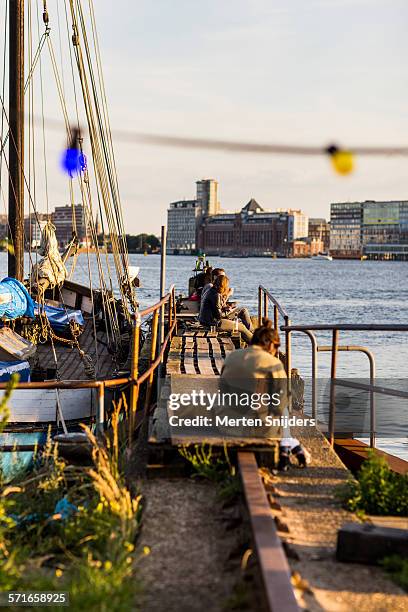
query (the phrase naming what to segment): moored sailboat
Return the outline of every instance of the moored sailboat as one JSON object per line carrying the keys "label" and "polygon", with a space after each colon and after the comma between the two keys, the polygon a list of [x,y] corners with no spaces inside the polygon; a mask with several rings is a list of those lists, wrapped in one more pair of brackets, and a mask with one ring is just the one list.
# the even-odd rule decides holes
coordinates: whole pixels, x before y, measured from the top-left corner
{"label": "moored sailboat", "polygon": [[[27,80],[24,87],[24,0],[12,0],[9,4],[9,108],[7,113],[2,99],[2,122],[9,131],[1,134],[1,154],[5,157],[5,146],[8,139],[8,159],[6,163],[9,187],[9,230],[8,277],[0,285],[0,395],[13,375],[18,374],[19,382],[8,401],[7,423],[0,434],[1,468],[7,478],[15,468],[29,465],[36,446],[44,444],[49,436],[78,430],[80,423],[95,423],[98,401],[97,394],[98,382],[113,378],[125,369],[129,351],[132,314],[137,307],[134,289],[138,273],[129,266],[115,164],[92,4],[88,5],[92,34],[88,37],[83,6],[78,2],[70,2],[72,56],[75,60],[89,139],[87,144],[79,127],[78,101],[75,97],[77,128],[71,127],[66,101],[60,97],[68,149],[77,153],[82,163],[69,171],[68,190],[72,208],[72,238],[62,256],[59,251],[54,226],[50,219],[42,229],[40,259],[30,251],[31,270],[24,270],[24,200],[27,193],[30,213],[39,219],[34,179],[24,166],[25,157],[32,164],[30,139],[34,139],[32,85],[44,49],[48,49],[58,92],[61,93],[61,78],[56,63],[50,33],[50,19],[45,1],[43,14],[44,32],[39,40],[38,54],[28,51],[29,65]],[[68,262],[72,257],[71,275],[76,263],[79,243],[75,217],[75,191],[85,212],[89,240],[86,250],[90,286],[73,283],[67,270]],[[104,247],[100,250],[92,203],[95,197],[107,228],[104,234],[110,252]],[[24,92],[28,96],[29,118],[28,156],[24,149]],[[98,287],[92,275],[89,252],[93,253],[98,275]],[[95,72],[89,50],[92,41],[97,67]],[[28,19],[31,45],[31,16],[29,12]],[[84,155],[88,144],[90,156]]]}

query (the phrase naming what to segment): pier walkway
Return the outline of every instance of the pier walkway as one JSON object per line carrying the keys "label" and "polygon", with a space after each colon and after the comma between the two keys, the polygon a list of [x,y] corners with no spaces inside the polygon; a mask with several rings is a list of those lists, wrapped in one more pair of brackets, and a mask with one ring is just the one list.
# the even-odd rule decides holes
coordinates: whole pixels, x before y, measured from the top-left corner
{"label": "pier walkway", "polygon": [[[292,428],[292,432],[311,453],[313,462],[303,470],[292,466],[287,473],[274,473],[269,467],[257,467],[254,451],[265,450],[269,443],[277,449],[277,441],[246,439],[232,440],[208,438],[199,431],[186,437],[178,435],[169,426],[169,398],[172,393],[188,392],[199,387],[209,393],[217,390],[223,361],[226,355],[235,348],[236,341],[226,336],[198,329],[184,328],[173,338],[166,362],[166,376],[160,390],[158,403],[151,422],[149,441],[151,445],[172,447],[199,444],[206,442],[220,446],[226,443],[237,450],[238,464],[252,530],[252,540],[264,586],[267,610],[290,611],[300,609],[315,611],[347,612],[352,609],[383,612],[404,610],[406,606],[406,594],[389,579],[381,568],[359,564],[340,563],[335,556],[338,530],[346,523],[357,521],[355,515],[343,509],[336,496],[336,488],[347,480],[350,474],[326,439],[318,430],[307,428]],[[171,567],[176,558],[183,558],[185,567],[194,566],[194,556],[202,544],[194,535],[200,533],[201,523],[194,512],[183,524],[183,530],[189,530],[190,520],[192,525],[188,546],[178,542],[173,551],[167,547],[160,561],[162,567]],[[156,519],[147,512],[146,546],[157,540],[157,546],[161,546],[162,538],[154,536]],[[184,487],[179,479],[169,478],[163,480],[168,500]],[[165,512],[160,521],[160,532],[164,534],[172,531],[172,520]],[[202,519],[203,529],[211,529],[207,537],[212,538],[218,527],[209,524],[205,517],[211,512],[210,503]],[[147,491],[162,499],[162,485],[157,485],[147,484]],[[176,511],[185,512],[182,499]],[[216,537],[212,545],[217,560],[216,547]],[[286,601],[285,605],[277,606],[276,601]],[[258,453],[258,466],[263,464]],[[253,462],[254,470],[246,469]],[[190,591],[186,585],[186,598]],[[259,488],[258,477],[264,492]]]}

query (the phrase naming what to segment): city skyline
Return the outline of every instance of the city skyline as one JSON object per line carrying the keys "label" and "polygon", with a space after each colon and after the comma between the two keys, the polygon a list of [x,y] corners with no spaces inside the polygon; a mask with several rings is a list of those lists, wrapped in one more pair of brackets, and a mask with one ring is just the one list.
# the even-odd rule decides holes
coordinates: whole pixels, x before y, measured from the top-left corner
{"label": "city skyline", "polygon": [[[145,232],[159,234],[169,202],[194,196],[194,180],[210,176],[219,181],[221,208],[232,211],[253,196],[267,208],[302,208],[309,216],[329,218],[330,202],[343,201],[407,199],[406,159],[397,157],[373,159],[356,157],[356,172],[345,178],[334,173],[326,157],[306,158],[182,149],[125,142],[114,135],[123,131],[235,140],[319,145],[324,146],[334,142],[351,149],[355,145],[402,145],[408,124],[404,101],[408,96],[404,62],[408,45],[405,35],[408,18],[408,5],[401,0],[351,0],[273,2],[266,0],[235,0],[233,12],[229,4],[208,0],[199,4],[178,0],[172,2],[122,1],[114,12],[109,0],[99,0],[95,8],[126,230],[130,234]],[[51,75],[49,60],[44,54],[43,73],[47,80],[46,119],[61,119],[61,131],[46,126],[49,206],[58,206],[68,203],[67,183],[58,168],[64,137],[58,97]],[[38,210],[46,211],[45,181],[37,181]],[[57,35],[55,3],[49,2],[52,37]],[[65,73],[69,117],[75,119],[74,106],[68,95],[68,64]],[[40,154],[41,137],[39,129],[37,170],[40,177],[44,166]],[[62,48],[61,66],[68,59],[67,46]]]}

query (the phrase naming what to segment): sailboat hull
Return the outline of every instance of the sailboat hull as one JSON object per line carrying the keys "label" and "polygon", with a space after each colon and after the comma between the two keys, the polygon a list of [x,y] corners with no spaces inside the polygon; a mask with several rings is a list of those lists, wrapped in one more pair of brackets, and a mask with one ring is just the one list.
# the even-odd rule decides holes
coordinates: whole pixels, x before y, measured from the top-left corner
{"label": "sailboat hull", "polygon": [[67,430],[71,431],[80,430],[80,423],[88,423],[94,419],[96,408],[96,394],[94,389],[58,389],[60,412],[57,405],[57,392],[53,389],[15,389],[8,403],[10,414],[8,424],[4,432],[0,434],[0,466],[4,480],[10,480],[19,471],[29,469],[32,463],[34,451],[36,447],[40,448],[46,443],[48,434],[53,438],[55,434],[63,432],[61,413]]}

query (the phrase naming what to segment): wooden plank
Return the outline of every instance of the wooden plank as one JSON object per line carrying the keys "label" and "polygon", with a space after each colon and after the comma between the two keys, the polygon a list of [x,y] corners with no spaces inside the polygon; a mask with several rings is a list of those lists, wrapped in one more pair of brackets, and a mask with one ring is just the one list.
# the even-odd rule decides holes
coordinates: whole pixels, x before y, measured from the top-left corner
{"label": "wooden plank", "polygon": [[184,365],[185,373],[188,374],[196,374],[196,370],[194,365],[193,346],[194,345],[190,345],[185,347],[184,352]]}
{"label": "wooden plank", "polygon": [[206,376],[214,376],[214,372],[211,360],[208,354],[204,357],[203,356],[199,358],[198,359],[198,365],[200,372],[201,375]]}
{"label": "wooden plank", "polygon": [[197,337],[196,340],[196,344],[198,348],[208,351],[208,342],[207,338],[201,337]]}
{"label": "wooden plank", "polygon": [[270,507],[262,481],[259,475],[255,454],[247,452],[238,452],[238,462],[253,533],[253,538],[259,563],[269,610],[278,612],[300,612],[291,582],[290,569],[280,540],[277,533],[275,522],[271,513]]}
{"label": "wooden plank", "polygon": [[213,357],[216,368],[218,372],[218,374],[221,374],[221,372],[223,365],[224,360],[221,353],[221,348],[217,339],[218,338],[210,338],[209,341],[211,345],[213,353]]}
{"label": "wooden plank", "polygon": [[[57,407],[56,391],[52,389],[15,389],[9,402],[10,413],[9,423],[14,423],[18,422],[31,423],[48,422],[56,420]],[[59,396],[62,410],[65,421],[84,419],[95,413],[95,394],[92,389],[60,389]],[[4,395],[4,390],[0,394],[0,398]]]}

